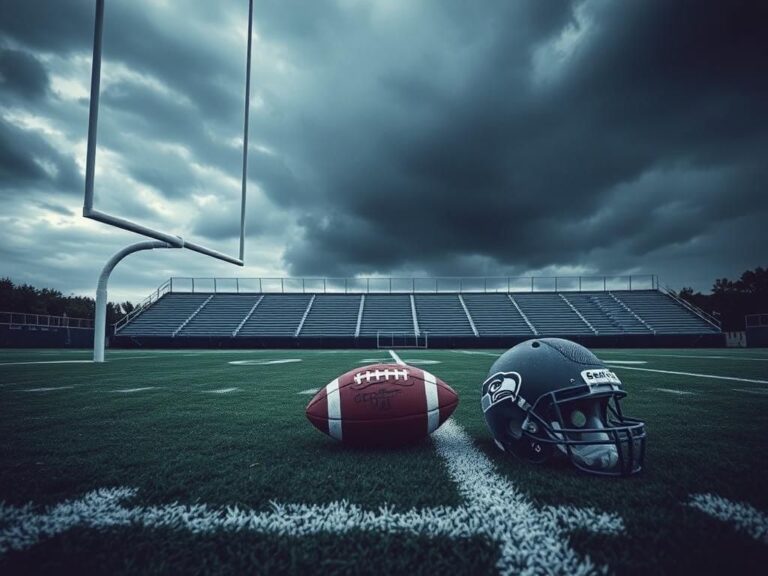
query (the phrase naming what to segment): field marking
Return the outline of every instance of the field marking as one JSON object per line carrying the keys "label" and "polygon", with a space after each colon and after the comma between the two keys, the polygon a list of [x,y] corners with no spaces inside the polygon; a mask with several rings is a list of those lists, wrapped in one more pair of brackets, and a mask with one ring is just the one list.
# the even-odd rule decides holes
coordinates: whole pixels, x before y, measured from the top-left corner
{"label": "field marking", "polygon": [[309,388],[311,389],[304,390],[297,393],[297,395],[310,395],[315,394],[321,389],[317,388]]}
{"label": "field marking", "polygon": [[78,500],[69,500],[38,512],[32,504],[16,507],[0,504],[0,553],[28,548],[40,541],[76,527],[104,527],[127,526],[162,527],[199,533],[210,533],[218,530],[243,531],[299,537],[320,533],[341,534],[360,531],[447,537],[457,539],[484,536],[499,546],[498,570],[500,574],[536,573],[559,574],[597,574],[607,571],[607,567],[594,564],[589,557],[581,557],[570,545],[568,534],[575,530],[586,530],[595,534],[616,535],[624,533],[624,522],[618,515],[572,506],[535,506],[507,479],[497,473],[488,457],[477,449],[462,428],[451,419],[432,435],[439,456],[444,459],[449,476],[466,502],[458,507],[442,506],[396,512],[393,507],[385,504],[375,510],[366,510],[344,501],[323,505],[288,504],[272,503],[272,510],[264,512],[236,507],[216,508],[201,504],[183,505],[176,503],[160,506],[125,506],[125,501],[135,496],[138,490],[126,487],[94,490]]}
{"label": "field marking", "polygon": [[692,495],[687,505],[717,519],[732,525],[738,531],[745,532],[755,539],[768,545],[768,515],[745,503],[734,502],[717,495],[707,493]]}
{"label": "field marking", "polygon": [[[18,362],[0,363],[0,366],[25,365],[34,365],[57,364],[90,364],[94,363],[93,360],[64,360],[42,361],[32,361]],[[123,356],[116,358],[111,358],[107,361],[117,360],[134,359],[156,358],[158,356]]]}
{"label": "field marking", "polygon": [[73,388],[73,386],[60,386],[58,387],[44,387],[28,389],[21,389],[15,391],[22,392],[45,392],[58,390],[69,389]]}
{"label": "field marking", "polygon": [[391,363],[391,358],[366,358],[361,360],[357,363],[362,364],[378,364]]}
{"label": "field marking", "polygon": [[150,390],[156,389],[158,387],[153,387],[149,386],[151,387],[143,387],[128,389],[124,389],[114,390],[110,392],[118,393],[122,393],[126,394],[133,393]]}
{"label": "field marking", "polygon": [[768,390],[764,389],[733,389],[734,391],[752,394],[761,395],[768,395]]}
{"label": "field marking", "polygon": [[54,361],[34,361],[16,362],[0,363],[0,366],[27,365],[50,364],[72,364],[93,363],[93,360],[58,360]]}
{"label": "field marking", "polygon": [[601,360],[606,364],[634,365],[639,364],[647,364],[647,361],[624,360]]}
{"label": "field marking", "polygon": [[282,364],[295,363],[302,362],[302,359],[292,358],[287,359],[267,360],[244,360],[230,361],[227,363],[231,365],[246,366],[276,365]]}
{"label": "field marking", "polygon": [[642,371],[658,373],[687,376],[712,379],[743,382],[763,384],[768,384],[768,381],[764,380],[739,378],[735,377],[704,374],[665,370],[645,368],[625,366],[616,366],[615,369],[620,369]]}
{"label": "field marking", "polygon": [[211,390],[202,391],[203,393],[214,394],[225,394],[240,390],[236,387],[231,387],[233,388],[227,388]]}
{"label": "field marking", "polygon": [[422,359],[408,359],[406,364],[415,366],[424,365],[435,365],[443,362],[438,360]]}
{"label": "field marking", "polygon": [[699,359],[717,359],[736,360],[759,361],[768,362],[768,358],[744,357],[736,355],[731,356],[715,355],[689,355],[667,354],[645,354],[638,351],[637,355],[662,358],[676,358]]}
{"label": "field marking", "polygon": [[678,390],[674,389],[662,388],[653,388],[654,390],[662,392],[674,394],[679,395],[696,395],[696,393],[689,391]]}
{"label": "field marking", "polygon": [[471,355],[482,355],[489,356],[498,357],[501,355],[499,354],[481,351],[476,351],[458,350],[454,350],[455,353],[459,353]]}
{"label": "field marking", "polygon": [[406,365],[397,353],[393,350],[389,350],[389,353],[393,360],[399,365]]}

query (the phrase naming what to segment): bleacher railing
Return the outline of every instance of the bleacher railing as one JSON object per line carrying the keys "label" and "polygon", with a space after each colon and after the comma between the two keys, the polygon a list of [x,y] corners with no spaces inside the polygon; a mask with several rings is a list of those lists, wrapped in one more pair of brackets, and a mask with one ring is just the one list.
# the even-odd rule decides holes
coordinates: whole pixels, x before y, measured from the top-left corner
{"label": "bleacher railing", "polygon": [[42,329],[66,328],[81,329],[93,329],[93,319],[78,318],[63,316],[10,312],[0,312],[0,325],[8,325],[12,327],[30,327]]}
{"label": "bleacher railing", "polygon": [[659,290],[659,284],[657,275],[624,275],[619,276],[463,277],[435,277],[429,278],[395,277],[315,278],[292,278],[264,277],[260,278],[172,277],[150,296],[158,298],[167,292],[180,293],[263,293],[355,294],[478,293],[563,292],[592,292],[622,290]]}
{"label": "bleacher railing", "polygon": [[130,312],[117,321],[114,325],[115,332],[119,331],[122,328],[129,322],[140,314],[167,293],[172,292],[172,279],[169,279],[162,284]]}
{"label": "bleacher railing", "polygon": [[680,297],[676,292],[667,286],[660,290],[669,296],[678,303],[693,313],[719,330],[721,329],[721,321],[697,306]]}

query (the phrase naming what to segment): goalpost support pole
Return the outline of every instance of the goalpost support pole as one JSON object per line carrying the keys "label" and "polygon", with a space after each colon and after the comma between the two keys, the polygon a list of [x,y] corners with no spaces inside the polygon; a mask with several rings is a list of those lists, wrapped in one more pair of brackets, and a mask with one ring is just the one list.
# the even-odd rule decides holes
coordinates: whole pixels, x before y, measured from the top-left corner
{"label": "goalpost support pole", "polygon": [[103,268],[98,280],[96,296],[94,331],[94,347],[93,362],[104,363],[106,323],[107,293],[107,288],[110,275],[114,268],[122,259],[131,254],[138,251],[162,248],[180,248],[161,241],[143,241],[126,247],[113,255]]}

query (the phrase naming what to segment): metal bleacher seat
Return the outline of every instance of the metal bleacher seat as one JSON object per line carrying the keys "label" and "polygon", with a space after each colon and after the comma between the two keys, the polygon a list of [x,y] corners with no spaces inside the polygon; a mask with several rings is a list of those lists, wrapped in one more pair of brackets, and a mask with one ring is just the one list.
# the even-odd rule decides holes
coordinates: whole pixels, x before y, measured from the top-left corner
{"label": "metal bleacher seat", "polygon": [[536,293],[532,294],[513,294],[514,299],[527,318],[534,326],[540,335],[593,335],[594,331],[586,323],[557,293]]}
{"label": "metal bleacher seat", "polygon": [[401,294],[392,295],[375,294],[366,295],[360,334],[362,336],[375,336],[379,332],[390,332],[413,333],[414,329],[410,300],[410,296]]}
{"label": "metal bleacher seat", "polygon": [[121,336],[132,336],[136,335],[149,336],[171,336],[210,296],[210,294],[167,294],[161,298],[149,308],[123,327],[117,334]]}
{"label": "metal bleacher seat", "polygon": [[338,336],[354,336],[356,328],[361,295],[333,295],[319,294],[316,298],[298,336],[306,337],[313,336],[318,337],[327,336],[331,337]]}
{"label": "metal bleacher seat", "polygon": [[523,335],[533,336],[534,333],[512,303],[507,294],[476,294],[468,293],[462,295],[480,336]]}
{"label": "metal bleacher seat", "polygon": [[653,290],[645,291],[617,291],[611,293],[615,298],[637,314],[658,334],[692,334],[714,332],[718,333],[719,329],[683,306],[664,293]]}
{"label": "metal bleacher seat", "polygon": [[302,294],[267,294],[253,313],[238,332],[237,337],[260,336],[276,336],[293,337],[298,327],[310,301],[312,295]]}
{"label": "metal bleacher seat", "polygon": [[462,336],[475,336],[474,332],[459,299],[458,294],[443,294],[423,295],[414,295],[417,316],[419,327],[422,332],[427,332],[431,335]]}
{"label": "metal bleacher seat", "polygon": [[246,295],[234,294],[216,294],[207,305],[179,331],[177,336],[230,336],[261,296],[257,294]]}

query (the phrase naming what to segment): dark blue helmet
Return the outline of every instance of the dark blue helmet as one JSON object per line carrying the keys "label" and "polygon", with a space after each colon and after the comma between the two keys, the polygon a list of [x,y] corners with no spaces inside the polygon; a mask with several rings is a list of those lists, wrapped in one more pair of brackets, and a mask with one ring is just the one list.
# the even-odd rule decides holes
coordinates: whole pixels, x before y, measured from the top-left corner
{"label": "dark blue helmet", "polygon": [[622,414],[619,402],[626,394],[618,377],[588,349],[571,341],[557,338],[539,338],[518,344],[500,356],[492,366],[482,387],[482,407],[487,424],[499,448],[530,462],[543,462],[559,453],[566,455],[575,466],[587,472],[604,475],[629,475],[641,471],[645,450],[645,427],[642,421],[626,417]]}

